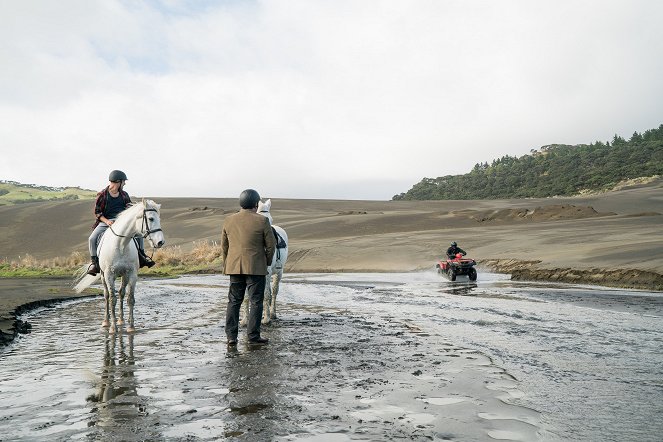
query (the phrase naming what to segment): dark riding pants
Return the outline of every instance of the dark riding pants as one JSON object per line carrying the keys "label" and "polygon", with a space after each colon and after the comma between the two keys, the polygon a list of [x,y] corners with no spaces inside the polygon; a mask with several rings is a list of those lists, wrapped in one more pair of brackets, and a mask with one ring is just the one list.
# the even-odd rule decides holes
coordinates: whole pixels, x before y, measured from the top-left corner
{"label": "dark riding pants", "polygon": [[240,310],[246,290],[249,302],[249,314],[247,328],[248,340],[254,340],[260,338],[260,332],[261,320],[263,312],[263,303],[266,280],[265,275],[230,275],[230,286],[228,296],[228,300],[225,329],[228,340],[236,340],[238,333]]}

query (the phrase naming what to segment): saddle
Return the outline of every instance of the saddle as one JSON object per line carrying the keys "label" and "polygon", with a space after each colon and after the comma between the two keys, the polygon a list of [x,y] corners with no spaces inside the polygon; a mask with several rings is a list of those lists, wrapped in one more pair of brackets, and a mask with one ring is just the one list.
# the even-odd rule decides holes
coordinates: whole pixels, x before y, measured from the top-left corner
{"label": "saddle", "polygon": [[272,230],[274,234],[276,241],[276,248],[278,249],[282,249],[287,248],[287,244],[284,239],[284,238],[279,235],[274,227],[272,227]]}

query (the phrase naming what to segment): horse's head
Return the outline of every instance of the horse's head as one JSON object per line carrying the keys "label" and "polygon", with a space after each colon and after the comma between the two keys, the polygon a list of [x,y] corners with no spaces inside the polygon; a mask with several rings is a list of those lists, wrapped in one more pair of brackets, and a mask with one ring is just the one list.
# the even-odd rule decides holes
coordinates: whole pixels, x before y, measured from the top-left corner
{"label": "horse's head", "polygon": [[160,205],[151,200],[143,200],[142,203],[143,209],[142,213],[141,230],[142,234],[146,237],[154,248],[159,248],[165,245],[165,237],[161,229],[160,220]]}
{"label": "horse's head", "polygon": [[269,199],[264,202],[264,204],[261,200],[258,204],[258,208],[257,212],[262,215],[268,218],[272,225],[273,221],[270,211],[271,207],[271,199]]}

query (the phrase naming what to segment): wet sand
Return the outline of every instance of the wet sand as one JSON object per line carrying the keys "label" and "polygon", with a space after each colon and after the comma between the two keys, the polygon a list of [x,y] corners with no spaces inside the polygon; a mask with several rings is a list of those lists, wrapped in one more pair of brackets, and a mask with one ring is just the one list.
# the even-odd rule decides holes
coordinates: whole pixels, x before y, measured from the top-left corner
{"label": "wet sand", "polygon": [[[283,441],[416,440],[536,440],[540,413],[516,403],[523,394],[514,378],[481,352],[463,347],[404,319],[386,314],[359,313],[346,309],[281,302],[278,321],[262,330],[271,339],[268,346],[249,346],[243,329],[236,349],[225,347],[222,325],[227,280],[213,277],[214,285],[192,284],[176,280],[162,281],[161,286],[143,287],[137,302],[143,324],[136,333],[109,336],[98,326],[99,310],[94,303],[79,303],[63,307],[72,320],[66,335],[58,336],[64,314],[54,311],[39,314],[37,329],[26,344],[4,360],[10,373],[3,374],[5,406],[0,406],[0,432],[13,437],[62,440],[85,438],[110,441],[155,440],[279,440]],[[45,363],[60,381],[44,383],[41,374]],[[33,389],[40,392],[39,404],[24,393]],[[365,291],[360,281],[341,285],[355,284],[357,294]]]}

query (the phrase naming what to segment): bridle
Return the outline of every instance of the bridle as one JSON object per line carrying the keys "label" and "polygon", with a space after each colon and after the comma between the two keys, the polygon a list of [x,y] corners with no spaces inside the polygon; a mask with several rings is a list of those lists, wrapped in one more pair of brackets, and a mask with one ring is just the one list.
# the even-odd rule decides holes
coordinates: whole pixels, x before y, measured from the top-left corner
{"label": "bridle", "polygon": [[[147,238],[149,236],[153,233],[158,232],[163,230],[161,228],[155,229],[150,229],[146,213],[152,211],[158,213],[157,209],[151,208],[144,208],[143,210],[141,228],[141,235],[143,239]],[[115,236],[125,238],[130,236],[127,235],[121,235],[116,233],[113,229],[112,225],[108,227]]]}
{"label": "bridle", "polygon": [[158,232],[163,230],[160,228],[153,230],[149,228],[148,220],[147,219],[146,212],[152,211],[158,213],[157,209],[151,208],[147,209],[147,208],[143,210],[143,220],[141,226],[141,234],[143,231],[143,227],[145,228],[145,232],[143,235],[144,240],[146,238],[153,233],[154,233]]}

